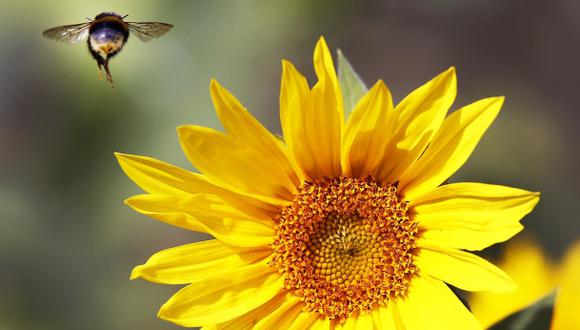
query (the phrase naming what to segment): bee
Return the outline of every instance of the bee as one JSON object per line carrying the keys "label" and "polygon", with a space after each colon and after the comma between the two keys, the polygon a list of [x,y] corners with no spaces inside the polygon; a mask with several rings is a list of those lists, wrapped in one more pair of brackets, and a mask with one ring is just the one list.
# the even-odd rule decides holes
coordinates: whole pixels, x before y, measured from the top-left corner
{"label": "bee", "polygon": [[170,24],[157,22],[125,22],[124,19],[129,15],[121,16],[112,12],[104,12],[95,16],[94,19],[87,18],[88,22],[77,24],[56,27],[45,30],[43,34],[46,38],[69,43],[76,43],[87,40],[88,48],[91,54],[97,63],[99,72],[99,79],[102,79],[102,66],[105,70],[107,80],[113,88],[113,80],[109,68],[109,60],[114,56],[120,52],[127,41],[130,34],[135,36],[143,42],[147,42],[153,39],[161,36],[174,27]]}

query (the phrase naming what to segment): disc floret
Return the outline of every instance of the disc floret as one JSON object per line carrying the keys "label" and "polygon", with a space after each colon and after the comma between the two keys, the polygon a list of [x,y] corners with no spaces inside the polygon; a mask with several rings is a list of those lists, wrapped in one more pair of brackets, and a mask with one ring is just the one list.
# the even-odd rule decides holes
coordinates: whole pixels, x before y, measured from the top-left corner
{"label": "disc floret", "polygon": [[376,306],[387,303],[389,299],[406,294],[410,279],[417,271],[413,254],[419,226],[408,216],[408,203],[399,199],[395,184],[380,185],[370,177],[364,179],[341,177],[311,182],[305,182],[291,204],[284,208],[275,219],[276,227],[276,238],[273,244],[275,255],[271,264],[285,275],[285,288],[291,290],[304,302],[306,311],[316,312],[329,318],[343,321],[356,311],[369,311]]}

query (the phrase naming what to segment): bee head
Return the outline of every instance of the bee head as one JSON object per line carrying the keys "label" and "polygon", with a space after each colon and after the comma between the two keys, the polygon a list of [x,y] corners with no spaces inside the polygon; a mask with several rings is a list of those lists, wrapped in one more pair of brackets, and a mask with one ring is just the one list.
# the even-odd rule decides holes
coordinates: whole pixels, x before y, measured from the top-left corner
{"label": "bee head", "polygon": [[122,19],[127,16],[122,17],[122,16],[113,12],[105,12],[101,13],[96,16],[95,16],[94,20],[96,20],[107,17],[112,16],[117,18]]}

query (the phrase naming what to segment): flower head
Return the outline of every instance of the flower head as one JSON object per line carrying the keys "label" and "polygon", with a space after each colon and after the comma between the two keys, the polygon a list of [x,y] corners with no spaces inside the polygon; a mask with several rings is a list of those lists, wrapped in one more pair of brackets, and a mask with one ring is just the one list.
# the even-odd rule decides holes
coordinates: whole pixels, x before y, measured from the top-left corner
{"label": "flower head", "polygon": [[117,154],[121,167],[147,194],[131,197],[125,202],[137,211],[176,226],[212,235],[216,239],[184,245],[156,253],[146,263],[133,269],[132,277],[168,284],[188,284],[164,304],[158,316],[184,326],[203,326],[209,328],[356,328],[461,329],[479,328],[479,324],[446,284],[466,290],[504,292],[515,289],[510,277],[492,264],[464,250],[479,250],[512,237],[524,227],[518,221],[534,208],[540,195],[519,189],[480,183],[443,184],[466,160],[501,108],[503,97],[486,98],[446,115],[456,96],[456,73],[452,67],[408,95],[395,108],[388,87],[380,80],[361,98],[345,121],[341,89],[326,43],[321,37],[314,51],[314,67],[319,80],[312,88],[290,62],[284,60],[280,97],[280,110],[283,140],[270,133],[226,90],[213,80],[209,91],[225,132],[197,126],[184,126],[177,129],[184,152],[201,174],[193,173],[147,157]]}

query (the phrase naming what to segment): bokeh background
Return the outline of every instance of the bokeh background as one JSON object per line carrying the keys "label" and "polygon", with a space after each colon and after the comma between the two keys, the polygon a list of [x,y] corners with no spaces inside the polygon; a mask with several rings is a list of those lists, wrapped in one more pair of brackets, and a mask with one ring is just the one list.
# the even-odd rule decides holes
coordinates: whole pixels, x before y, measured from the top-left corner
{"label": "bokeh background", "polygon": [[[178,287],[158,285],[139,280],[129,281],[130,270],[158,250],[200,239],[200,235],[173,228],[133,212],[121,202],[140,191],[120,170],[112,154],[116,151],[148,155],[191,169],[179,147],[175,127],[184,123],[219,127],[208,93],[209,78],[215,77],[236,95],[271,131],[279,133],[278,97],[282,58],[291,59],[313,82],[312,51],[317,38],[323,34],[332,49],[340,48],[368,84],[384,78],[396,100],[451,65],[458,67],[459,95],[455,105],[463,105],[486,96],[507,95],[504,109],[471,158],[451,181],[465,180],[504,184],[543,192],[540,204],[525,221],[527,234],[535,237],[556,260],[580,234],[579,128],[580,44],[580,3],[576,0],[506,0],[322,1],[142,1],[46,1],[2,0],[0,14],[0,329],[174,329],[178,328],[155,317],[158,308]],[[112,61],[111,68],[116,83],[114,90],[97,78],[97,69],[84,44],[69,46],[42,38],[41,31],[52,26],[78,23],[105,10],[130,15],[128,20],[142,21],[157,20],[174,24],[176,28],[161,39],[145,44],[131,37],[123,52]],[[491,255],[500,251],[501,245],[490,250]]]}

